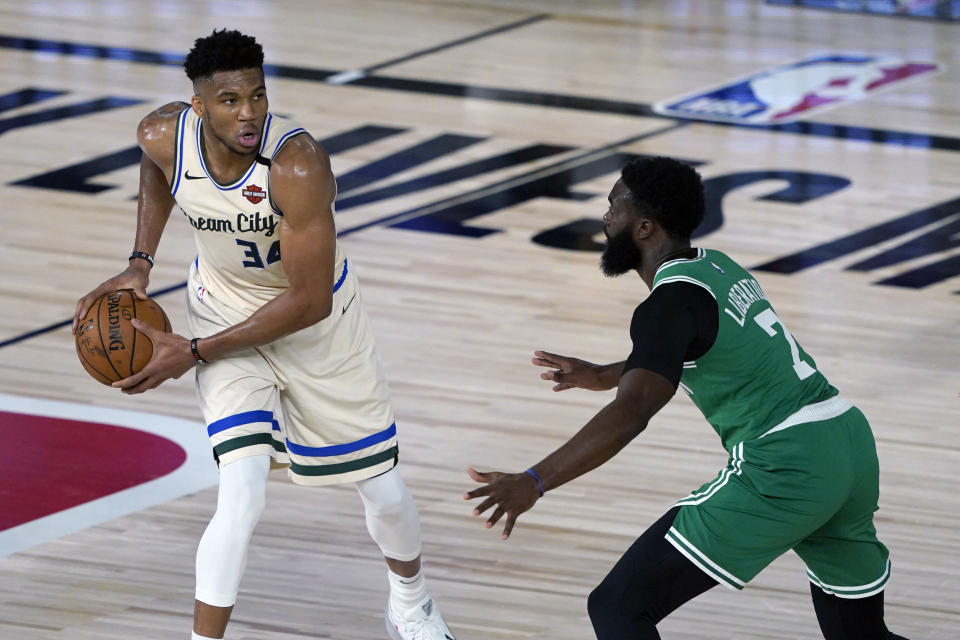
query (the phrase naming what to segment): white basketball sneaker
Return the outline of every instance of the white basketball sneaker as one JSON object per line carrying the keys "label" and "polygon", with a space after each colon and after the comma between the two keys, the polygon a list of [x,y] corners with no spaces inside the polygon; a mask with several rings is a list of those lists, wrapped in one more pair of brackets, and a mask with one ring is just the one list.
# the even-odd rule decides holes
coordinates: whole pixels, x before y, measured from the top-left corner
{"label": "white basketball sneaker", "polygon": [[395,612],[388,602],[385,615],[387,631],[393,640],[456,640],[453,633],[449,629],[432,599],[428,596],[421,603],[402,614]]}

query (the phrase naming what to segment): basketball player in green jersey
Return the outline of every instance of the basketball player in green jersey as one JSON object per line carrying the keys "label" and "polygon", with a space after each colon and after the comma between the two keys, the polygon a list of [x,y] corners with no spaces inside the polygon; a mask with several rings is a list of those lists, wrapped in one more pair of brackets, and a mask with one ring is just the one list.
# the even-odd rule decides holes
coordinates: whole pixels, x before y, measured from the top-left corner
{"label": "basketball player in green jersey", "polygon": [[288,465],[290,479],[301,485],[355,484],[364,507],[368,531],[386,559],[390,595],[385,613],[386,631],[393,640],[452,640],[453,636],[428,593],[420,567],[420,524],[416,506],[397,470],[397,432],[385,377],[354,270],[338,243],[333,214],[336,185],[327,154],[310,134],[287,119],[269,113],[261,47],[252,37],[223,29],[196,41],[183,66],[195,92],[190,103],[171,103],[146,116],[137,130],[142,151],[137,231],[127,269],[78,301],[74,326],[101,293],[128,287],[144,298],[154,255],[175,202],[193,228],[199,257],[191,263],[186,308],[191,338],[163,333],[135,321],[135,326],[153,342],[154,354],[142,371],[113,385],[129,393],[141,393],[192,369],[220,478],[217,508],[197,549],[193,640],[223,637],[237,597],[252,533],[263,511],[270,464]]}
{"label": "basketball player in green jersey", "polygon": [[876,536],[872,518],[878,502],[878,463],[872,430],[861,412],[840,396],[787,329],[753,276],[722,252],[691,247],[690,238],[705,214],[701,178],[693,168],[666,157],[629,162],[609,195],[610,207],[602,218],[608,241],[601,264],[608,277],[636,270],[652,293],[635,310],[630,330],[634,348],[626,361],[603,366],[538,350],[532,363],[551,368],[540,376],[555,383],[555,392],[575,387],[593,390],[617,389],[617,397],[561,447],[522,474],[468,471],[472,479],[486,484],[465,494],[465,499],[484,497],[473,515],[495,508],[485,525],[491,527],[505,515],[504,539],[509,536],[519,515],[531,508],[540,496],[606,462],[632,440],[681,387],[705,415],[731,457],[717,478],[683,498],[633,544],[587,601],[590,617],[599,640],[659,638],[655,625],[677,607],[718,584],[739,590],[776,557],[793,548],[807,565],[812,599],[826,640],[895,639],[883,622],[883,589],[891,573],[887,550]]}

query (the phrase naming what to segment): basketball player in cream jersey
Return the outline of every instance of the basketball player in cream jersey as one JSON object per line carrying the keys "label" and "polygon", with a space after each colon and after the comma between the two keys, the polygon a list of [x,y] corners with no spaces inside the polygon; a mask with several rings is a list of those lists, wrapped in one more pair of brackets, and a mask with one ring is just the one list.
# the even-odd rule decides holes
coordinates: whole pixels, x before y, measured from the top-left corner
{"label": "basketball player in cream jersey", "polygon": [[338,245],[333,215],[336,186],[327,154],[303,128],[268,112],[261,45],[239,32],[222,30],[197,40],[183,65],[195,91],[190,104],[171,103],[145,117],[137,133],[142,151],[137,232],[128,268],[78,301],[74,325],[101,293],[129,287],[144,298],[154,254],[175,202],[194,230],[198,255],[191,265],[187,298],[190,338],[136,324],[154,343],[154,355],[142,372],[114,384],[126,393],[141,393],[194,368],[201,407],[221,475],[217,509],[198,546],[193,639],[222,638],[238,593],[250,538],[264,507],[266,482],[271,463],[288,465],[291,480],[304,486],[356,482],[365,510],[369,532],[385,556],[391,592],[386,612],[386,629],[394,640],[453,640],[453,636],[427,592],[420,568],[420,526],[416,507],[397,470],[397,433],[385,378],[352,266]]}

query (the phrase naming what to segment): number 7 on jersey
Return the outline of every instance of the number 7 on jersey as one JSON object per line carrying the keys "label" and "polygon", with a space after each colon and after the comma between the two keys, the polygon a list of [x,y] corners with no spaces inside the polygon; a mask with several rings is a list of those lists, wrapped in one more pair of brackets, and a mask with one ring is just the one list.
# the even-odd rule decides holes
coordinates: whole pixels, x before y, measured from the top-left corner
{"label": "number 7 on jersey", "polygon": [[793,362],[793,368],[800,380],[804,380],[817,371],[801,359],[798,345],[793,337],[772,309],[768,308],[758,314],[754,319],[757,324],[766,331],[769,336],[773,337],[777,335],[777,332],[772,325],[779,324],[790,349]]}

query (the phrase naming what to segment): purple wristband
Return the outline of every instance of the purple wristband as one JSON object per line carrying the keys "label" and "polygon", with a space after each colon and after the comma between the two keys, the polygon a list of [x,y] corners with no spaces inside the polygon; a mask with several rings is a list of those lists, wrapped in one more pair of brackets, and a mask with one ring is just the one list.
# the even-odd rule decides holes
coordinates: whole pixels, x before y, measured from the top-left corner
{"label": "purple wristband", "polygon": [[541,498],[545,492],[541,479],[537,473],[531,468],[524,471],[534,479],[536,483],[536,487]]}

